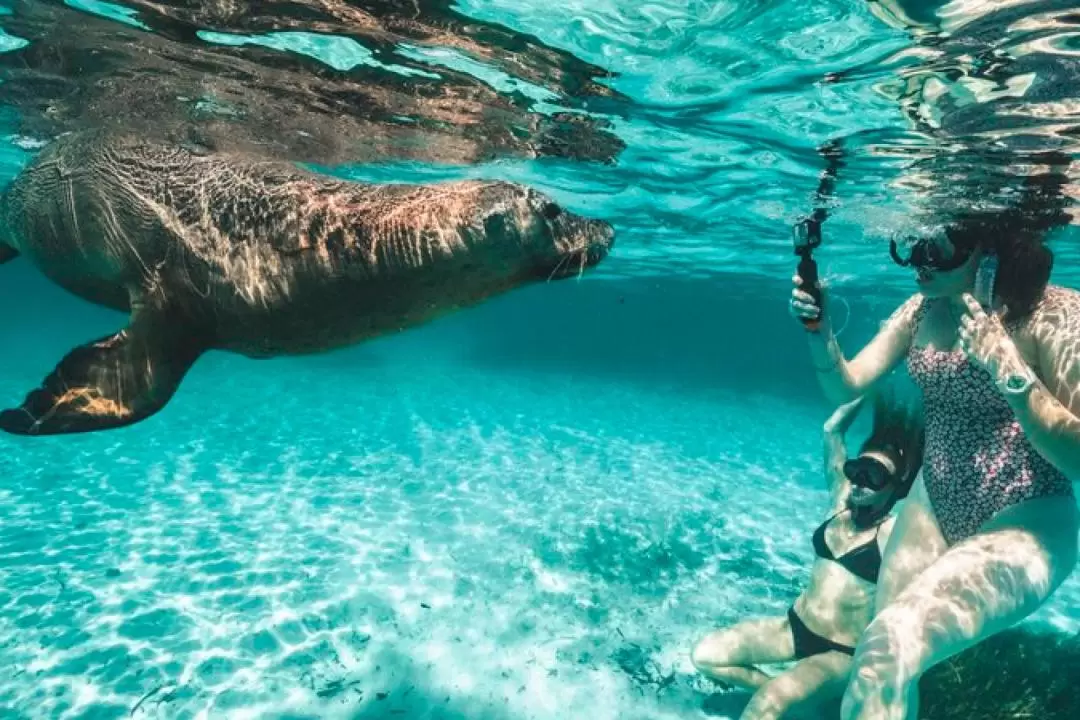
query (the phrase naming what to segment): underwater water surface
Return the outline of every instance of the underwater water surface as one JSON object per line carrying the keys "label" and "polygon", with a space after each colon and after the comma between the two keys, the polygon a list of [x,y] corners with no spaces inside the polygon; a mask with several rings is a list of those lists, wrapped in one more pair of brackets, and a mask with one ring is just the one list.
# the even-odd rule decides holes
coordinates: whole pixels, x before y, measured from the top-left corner
{"label": "underwater water surface", "polygon": [[[128,429],[85,435],[0,441],[0,717],[626,719],[699,717],[712,687],[694,676],[688,651],[703,632],[747,616],[785,611],[806,580],[813,553],[809,538],[827,503],[820,471],[820,428],[830,409],[820,400],[800,329],[785,313],[793,262],[788,232],[793,219],[807,212],[821,162],[814,148],[833,137],[848,138],[855,148],[820,255],[823,272],[843,300],[841,344],[854,349],[911,290],[910,276],[892,265],[881,240],[911,220],[904,149],[922,144],[895,99],[874,89],[892,70],[883,60],[910,47],[913,40],[857,2],[564,2],[469,0],[447,10],[463,22],[496,24],[524,44],[529,37],[616,74],[604,81],[622,96],[576,101],[449,41],[371,48],[293,13],[291,30],[230,26],[231,15],[199,29],[156,16],[189,3],[37,3],[58,18],[111,28],[124,43],[193,42],[321,73],[384,73],[414,83],[462,73],[542,114],[563,104],[607,119],[626,147],[611,164],[560,157],[483,157],[468,163],[380,157],[365,164],[314,154],[303,162],[346,178],[393,182],[472,176],[508,178],[535,185],[577,211],[610,219],[619,234],[613,255],[579,279],[534,285],[399,335],[325,355],[258,361],[212,352],[198,361],[165,411]],[[68,295],[17,260],[0,269],[0,405],[13,406],[74,346],[118,329],[125,318]],[[10,179],[46,138],[26,131],[22,89],[12,93],[0,173]],[[1080,578],[1074,575],[1029,622],[1071,633],[1080,630]],[[1055,282],[1079,286],[1070,228],[1056,244]],[[1,34],[0,55],[12,61],[36,45],[13,34]],[[822,75],[862,68],[845,83],[821,83]],[[42,11],[31,3],[11,3],[14,16]],[[5,82],[29,82],[13,68]]]}

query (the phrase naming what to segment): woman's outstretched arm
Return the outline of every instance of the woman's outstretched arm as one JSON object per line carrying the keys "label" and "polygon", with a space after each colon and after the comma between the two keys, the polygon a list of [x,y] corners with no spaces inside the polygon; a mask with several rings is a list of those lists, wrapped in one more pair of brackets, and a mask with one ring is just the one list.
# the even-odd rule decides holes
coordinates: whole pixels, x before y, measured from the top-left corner
{"label": "woman's outstretched arm", "polygon": [[910,347],[914,337],[915,315],[922,302],[922,295],[915,295],[898,308],[885,322],[872,340],[850,361],[846,360],[836,338],[827,310],[818,306],[810,295],[799,288],[801,280],[795,275],[791,306],[793,314],[799,319],[812,318],[820,319],[820,330],[807,333],[810,351],[819,384],[828,400],[835,405],[845,404],[862,395],[899,362]]}

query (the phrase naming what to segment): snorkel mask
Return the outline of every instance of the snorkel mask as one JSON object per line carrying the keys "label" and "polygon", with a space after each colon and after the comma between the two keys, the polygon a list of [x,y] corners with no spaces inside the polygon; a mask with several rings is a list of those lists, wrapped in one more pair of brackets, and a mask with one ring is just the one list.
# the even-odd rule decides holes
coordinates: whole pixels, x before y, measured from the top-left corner
{"label": "snorkel mask", "polygon": [[893,483],[896,473],[896,468],[891,468],[875,456],[862,455],[844,463],[843,470],[845,475],[855,487],[861,488],[873,492],[877,492],[886,488]]}
{"label": "snorkel mask", "polygon": [[845,474],[853,485],[846,504],[852,509],[856,524],[860,526],[870,525],[882,519],[889,511],[899,496],[897,469],[888,467],[892,464],[892,457],[885,463],[881,458],[870,455],[862,455],[845,463],[843,469]]}
{"label": "snorkel mask", "polygon": [[954,249],[951,253],[942,249],[941,245],[930,238],[918,238],[904,243],[909,249],[907,257],[902,257],[895,239],[890,240],[890,253],[893,260],[897,265],[928,271],[947,272],[960,268],[971,256],[974,250],[974,246],[967,246],[953,242]]}

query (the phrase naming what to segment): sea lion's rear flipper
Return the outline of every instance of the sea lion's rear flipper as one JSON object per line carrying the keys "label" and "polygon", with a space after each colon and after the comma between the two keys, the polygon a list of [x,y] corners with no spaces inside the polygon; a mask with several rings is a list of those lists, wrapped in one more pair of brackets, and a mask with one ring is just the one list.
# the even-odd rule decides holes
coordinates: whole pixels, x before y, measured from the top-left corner
{"label": "sea lion's rear flipper", "polygon": [[135,310],[129,327],[113,335],[76,348],[67,354],[41,386],[28,394],[20,408],[0,411],[0,430],[21,435],[47,435],[97,431],[121,427],[140,421],[161,410],[172,397],[184,375],[206,347],[197,335],[188,331],[188,325],[167,313],[142,307]]}

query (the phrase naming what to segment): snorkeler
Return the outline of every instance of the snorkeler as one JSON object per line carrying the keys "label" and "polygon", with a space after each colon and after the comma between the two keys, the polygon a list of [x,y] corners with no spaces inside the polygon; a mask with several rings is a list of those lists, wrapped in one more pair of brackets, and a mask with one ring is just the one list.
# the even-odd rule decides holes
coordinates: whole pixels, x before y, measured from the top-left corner
{"label": "snorkeler", "polygon": [[[845,359],[829,323],[827,293],[820,304],[796,285],[790,305],[796,319],[819,319],[819,331],[806,333],[820,385],[830,401],[840,404],[864,393],[903,360],[922,394],[926,429],[925,464],[901,510],[886,550],[877,595],[877,614],[859,641],[842,707],[843,720],[904,720],[918,716],[918,680],[927,669],[1029,616],[1049,598],[1075,567],[1080,523],[1071,478],[1080,478],[1080,293],[1048,283],[1054,259],[1043,235],[1062,220],[1060,206],[1030,198],[1009,211],[986,218],[971,216],[951,225],[944,235],[911,241],[906,252],[894,242],[893,259],[914,270],[919,292],[906,301],[852,360]],[[980,301],[972,296],[980,277]],[[996,280],[989,276],[996,260]]]}
{"label": "snorkeler", "polygon": [[[760,720],[783,717],[787,711],[805,711],[841,697],[850,667],[855,644],[873,617],[875,586],[884,549],[896,517],[890,513],[896,503],[906,495],[920,467],[923,436],[920,413],[898,403],[895,393],[874,392],[872,429],[857,458],[848,460],[844,437],[865,401],[862,397],[838,408],[824,425],[824,473],[831,499],[830,512],[811,537],[816,557],[808,585],[784,616],[750,620],[708,634],[691,653],[694,665],[704,676],[755,691],[740,720]],[[760,664],[795,661],[795,666],[773,677],[755,667]]]}

